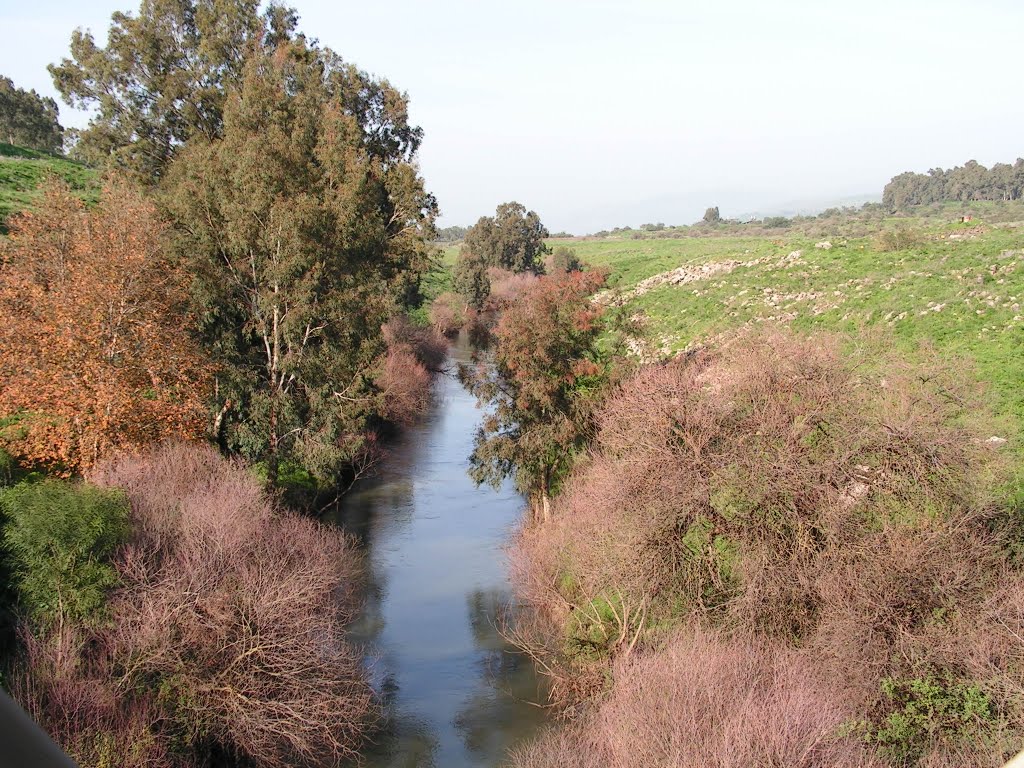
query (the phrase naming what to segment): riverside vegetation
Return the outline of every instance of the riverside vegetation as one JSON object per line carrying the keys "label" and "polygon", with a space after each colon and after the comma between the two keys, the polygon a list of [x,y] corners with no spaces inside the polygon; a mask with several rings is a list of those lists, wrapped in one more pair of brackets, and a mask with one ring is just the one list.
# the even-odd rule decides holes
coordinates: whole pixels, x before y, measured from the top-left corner
{"label": "riverside vegetation", "polygon": [[[873,204],[790,221],[724,222],[714,209],[692,227],[664,226],[546,243],[592,275],[587,291],[571,292],[572,272],[514,278],[489,266],[491,294],[457,277],[475,240],[448,249],[470,323],[490,304],[495,377],[477,371],[478,392],[497,409],[481,429],[474,458],[479,480],[505,473],[541,500],[509,549],[519,607],[507,618],[506,632],[550,677],[552,701],[567,721],[512,756],[514,766],[784,765],[789,766],[999,766],[1024,745],[1024,693],[1020,559],[1021,283],[1024,208],[1018,202],[937,201],[899,211]],[[459,296],[440,293],[430,313],[440,329],[458,321]],[[553,485],[544,456],[560,458]],[[544,351],[558,339],[557,365]],[[502,295],[516,281],[514,301]]]}
{"label": "riverside vegetation", "polygon": [[386,436],[427,409],[432,373],[445,357],[444,337],[405,318],[419,308],[438,208],[416,169],[421,130],[408,123],[406,96],[299,33],[295,11],[275,5],[261,13],[257,2],[143,3],[136,14],[114,13],[106,48],[81,31],[72,35],[70,57],[50,69],[65,101],[95,108],[89,127],[76,134],[65,157],[53,103],[0,80],[0,138],[18,143],[0,145],[0,302],[6,321],[0,336],[0,549],[3,685],[80,765],[336,764],[354,757],[383,712],[347,630],[363,595],[363,563],[356,541],[313,515],[381,461]]}
{"label": "riverside vegetation", "polygon": [[459,373],[487,409],[469,465],[477,483],[512,479],[531,507],[508,550],[518,600],[503,629],[550,679],[551,702],[565,720],[510,756],[512,766],[997,766],[1024,745],[1024,584],[1021,571],[1021,273],[1024,245],[1021,163],[895,176],[878,203],[806,217],[729,221],[714,206],[692,227],[651,224],[585,238],[552,238],[537,213],[511,201],[469,227],[434,231],[438,209],[415,165],[422,132],[408,122],[407,97],[299,33],[292,9],[190,0],[115,14],[106,48],[81,31],[51,75],[65,100],[97,110],[64,157],[52,103],[0,81],[0,154],[0,302],[7,320],[0,334],[0,492],[3,684],[81,765],[337,764],[355,758],[384,712],[347,630],[358,610],[364,567],[356,541],[312,516],[383,460],[385,437],[427,410],[431,375],[445,359],[445,337],[464,329],[484,351]]}

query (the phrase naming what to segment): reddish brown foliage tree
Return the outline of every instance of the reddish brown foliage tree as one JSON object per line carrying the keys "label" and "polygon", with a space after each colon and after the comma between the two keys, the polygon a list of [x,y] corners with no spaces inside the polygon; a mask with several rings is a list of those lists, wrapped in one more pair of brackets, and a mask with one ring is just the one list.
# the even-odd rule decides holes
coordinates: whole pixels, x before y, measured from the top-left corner
{"label": "reddish brown foliage tree", "polygon": [[88,211],[60,182],[47,185],[39,210],[16,217],[0,263],[0,306],[6,319],[0,328],[0,415],[11,418],[1,437],[15,455],[69,474],[87,468],[113,449],[136,447],[169,436],[194,438],[204,433],[204,399],[211,377],[200,353],[188,337],[183,275],[167,258],[161,246],[163,225],[152,205],[127,187],[112,185],[105,188],[99,208]]}
{"label": "reddish brown foliage tree", "polygon": [[520,490],[530,496],[535,517],[549,518],[549,501],[592,435],[592,413],[610,373],[610,357],[599,352],[596,341],[604,328],[602,320],[603,308],[590,300],[590,295],[606,282],[604,272],[577,272],[538,278],[528,278],[516,300],[507,304],[495,331],[494,370],[478,369],[473,385],[480,400],[494,403],[493,413],[485,419],[473,453],[473,475],[477,482],[497,483],[506,477],[514,477]]}

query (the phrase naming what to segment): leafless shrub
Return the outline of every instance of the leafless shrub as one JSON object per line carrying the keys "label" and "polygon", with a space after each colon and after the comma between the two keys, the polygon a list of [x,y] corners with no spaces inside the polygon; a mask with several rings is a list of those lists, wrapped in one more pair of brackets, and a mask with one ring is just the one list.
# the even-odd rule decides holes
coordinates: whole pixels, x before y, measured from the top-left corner
{"label": "leafless shrub", "polygon": [[376,381],[384,396],[384,417],[397,424],[408,425],[414,423],[425,414],[429,406],[431,395],[431,375],[415,356],[402,348],[389,350],[385,358],[382,370]]}
{"label": "leafless shrub", "polygon": [[384,416],[392,422],[405,425],[413,423],[425,413],[430,403],[432,372],[441,370],[447,358],[447,341],[437,328],[424,328],[413,325],[405,316],[396,316],[383,326],[382,331],[388,349],[377,378],[377,384],[383,393]]}
{"label": "leafless shrub", "polygon": [[415,325],[405,315],[395,315],[382,328],[383,336],[389,350],[402,350],[412,354],[423,367],[430,371],[439,371],[447,359],[448,343],[439,329],[432,327],[423,327]]}
{"label": "leafless shrub", "polygon": [[502,269],[493,267],[487,270],[491,288],[486,308],[491,311],[499,311],[513,301],[538,279],[531,273],[517,273]]}
{"label": "leafless shrub", "polygon": [[615,665],[612,692],[587,715],[561,732],[552,733],[516,753],[512,762],[514,768],[545,768],[549,766],[639,768],[650,766],[733,768],[761,766],[865,768],[884,765],[855,738],[841,736],[841,729],[851,715],[815,675],[813,668],[798,653],[748,639],[727,640],[715,633],[692,629],[674,635],[663,649],[638,658],[622,659]]}
{"label": "leafless shrub", "polygon": [[81,766],[115,765],[130,768],[172,764],[165,740],[157,739],[156,728],[161,719],[161,713],[151,697],[143,695],[127,698],[118,690],[105,647],[105,636],[101,633],[87,641],[86,635],[77,628],[64,625],[35,636],[25,625],[20,629],[21,650],[6,681],[12,695],[38,724]]}
{"label": "leafless shrub", "polygon": [[259,765],[334,764],[354,756],[363,731],[377,710],[357,652],[345,640],[345,627],[358,609],[361,562],[343,533],[277,508],[243,467],[225,460],[209,447],[168,445],[148,456],[124,456],[97,467],[92,479],[102,485],[124,487],[132,504],[133,538],[119,555],[116,564],[123,583],[109,605],[110,624],[91,632],[61,625],[50,637],[26,637],[24,658],[12,678],[14,695],[84,764],[151,765],[206,764],[210,745]]}
{"label": "leafless shrub", "polygon": [[[519,600],[537,609],[532,620],[518,624],[516,638],[556,677],[555,694],[569,700],[598,693],[608,661],[630,655],[637,645],[616,642],[615,624],[626,609],[645,609],[649,626],[672,626],[687,617],[805,648],[816,658],[837,702],[863,717],[880,695],[880,680],[937,670],[1004,689],[1002,709],[1017,707],[1013,677],[1006,679],[1014,632],[999,629],[1000,649],[981,655],[962,640],[964,616],[993,633],[1001,623],[1015,627],[1024,608],[1009,618],[986,599],[1005,581],[1005,547],[995,519],[992,493],[1001,463],[970,423],[974,395],[948,364],[911,366],[879,356],[873,343],[847,344],[837,338],[772,334],[737,337],[718,348],[645,369],[621,386],[604,405],[594,456],[572,477],[550,524],[522,529],[510,556]],[[657,634],[649,631],[639,645],[657,643]],[[989,604],[987,618],[977,607]]]}

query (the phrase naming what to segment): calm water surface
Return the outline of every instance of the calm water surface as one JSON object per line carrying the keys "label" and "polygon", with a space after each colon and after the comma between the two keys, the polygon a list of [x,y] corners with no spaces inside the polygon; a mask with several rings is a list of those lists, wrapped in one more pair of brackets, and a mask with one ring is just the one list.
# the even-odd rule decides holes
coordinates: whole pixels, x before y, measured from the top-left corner
{"label": "calm water surface", "polygon": [[[535,734],[544,721],[542,688],[532,663],[504,642],[495,628],[496,618],[510,599],[503,548],[525,505],[510,485],[497,490],[475,487],[466,472],[480,413],[473,397],[451,376],[439,376],[436,385],[436,404],[426,421],[406,432],[379,477],[360,483],[347,496],[335,519],[363,541],[370,566],[370,586],[365,611],[354,629],[355,639],[367,646],[374,683],[388,704],[390,722],[362,763],[373,768],[501,766],[509,746]],[[469,349],[461,340],[452,350],[453,361],[469,361]]]}

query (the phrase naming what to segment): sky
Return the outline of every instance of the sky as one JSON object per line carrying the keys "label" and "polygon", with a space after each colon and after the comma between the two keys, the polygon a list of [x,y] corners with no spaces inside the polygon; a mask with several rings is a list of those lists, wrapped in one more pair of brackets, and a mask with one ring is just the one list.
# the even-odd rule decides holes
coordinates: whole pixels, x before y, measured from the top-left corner
{"label": "sky", "polygon": [[[522,0],[498,3],[481,0],[392,0],[388,3],[291,0],[300,15],[300,29],[359,66],[409,93],[411,119],[426,132],[418,160],[427,185],[440,201],[442,226],[471,224],[504,201],[516,200],[537,211],[550,231],[586,232],[650,222],[693,223],[713,204],[727,217],[816,207],[879,195],[887,180],[901,171],[956,166],[972,158],[986,165],[1024,156],[1024,103],[1019,52],[1024,10],[1021,0],[842,0],[724,0],[686,1]],[[66,55],[72,29],[83,26],[103,41],[112,11],[137,9],[137,0],[0,0],[0,72],[21,86],[57,97],[45,67]],[[62,105],[62,123],[82,126],[88,116]]]}

